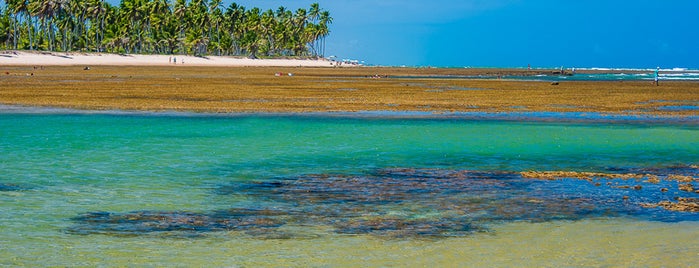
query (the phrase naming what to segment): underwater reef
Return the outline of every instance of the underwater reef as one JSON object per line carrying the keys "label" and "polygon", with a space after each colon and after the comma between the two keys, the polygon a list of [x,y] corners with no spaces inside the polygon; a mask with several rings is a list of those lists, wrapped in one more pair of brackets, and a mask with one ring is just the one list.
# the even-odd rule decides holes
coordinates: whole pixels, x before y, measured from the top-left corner
{"label": "underwater reef", "polygon": [[363,174],[314,174],[233,182],[218,186],[213,195],[233,195],[257,201],[255,207],[238,207],[232,203],[230,209],[202,212],[170,211],[88,212],[73,218],[74,225],[66,231],[75,234],[135,235],[178,232],[195,235],[220,231],[231,231],[259,238],[293,238],[297,235],[285,227],[312,226],[328,229],[337,234],[356,235],[370,235],[393,238],[466,236],[475,232],[487,232],[490,225],[512,221],[540,222],[558,220],[575,220],[604,217],[628,217],[667,222],[699,220],[699,191],[694,190],[699,177],[699,169],[695,166],[675,166],[677,167],[634,169],[611,169],[607,172],[544,171],[527,171],[521,172],[407,168],[395,168],[374,170]]}

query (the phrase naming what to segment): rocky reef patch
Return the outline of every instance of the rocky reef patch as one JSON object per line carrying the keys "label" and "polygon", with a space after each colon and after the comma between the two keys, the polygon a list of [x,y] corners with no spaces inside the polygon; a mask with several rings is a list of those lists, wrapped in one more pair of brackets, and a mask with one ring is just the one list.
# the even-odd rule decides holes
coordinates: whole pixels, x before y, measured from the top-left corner
{"label": "rocky reef patch", "polygon": [[523,172],[404,168],[381,169],[359,174],[311,174],[267,179],[234,181],[217,187],[214,195],[235,196],[254,201],[243,203],[254,207],[243,207],[239,204],[232,204],[230,209],[207,212],[167,211],[103,212],[89,212],[73,218],[74,225],[67,230],[74,234],[135,235],[166,232],[200,233],[230,231],[261,238],[292,238],[297,236],[285,230],[290,226],[311,226],[346,235],[370,235],[393,238],[466,236],[475,232],[487,232],[493,224],[514,221],[539,222],[557,220],[576,220],[600,217],[629,217],[666,222],[699,220],[699,204],[696,192],[685,190],[699,180],[699,169],[695,166],[679,166],[660,169],[615,169],[608,172],[542,171],[527,171]]}

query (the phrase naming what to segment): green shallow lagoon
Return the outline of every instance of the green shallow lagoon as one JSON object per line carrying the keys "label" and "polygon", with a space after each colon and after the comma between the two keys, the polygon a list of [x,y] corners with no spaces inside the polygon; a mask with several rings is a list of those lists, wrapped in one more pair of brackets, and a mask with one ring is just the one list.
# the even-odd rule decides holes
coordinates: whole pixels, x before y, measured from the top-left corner
{"label": "green shallow lagoon", "polygon": [[[615,192],[575,181],[531,182],[518,178],[501,178],[501,172],[565,170],[599,172],[654,171],[684,167],[694,177],[699,159],[699,127],[692,125],[517,122],[450,119],[347,118],[316,116],[222,116],[71,114],[0,114],[0,184],[8,186],[0,194],[0,265],[15,266],[399,266],[411,265],[472,266],[688,266],[699,261],[699,221],[697,213],[642,209],[624,204],[600,208],[614,213],[600,213],[596,210],[551,215],[544,219],[518,214],[486,216],[500,200],[517,200],[519,194],[540,203],[553,193],[565,192],[561,200],[593,199],[598,196],[620,201],[620,195],[631,195],[630,202],[669,200],[674,196],[695,197],[699,195],[676,190],[677,183],[668,182],[669,191]],[[453,189],[448,187],[437,193],[412,193],[409,188],[389,204],[342,199],[303,202],[292,197],[278,198],[280,188],[296,194],[299,189],[268,187],[262,182],[290,182],[296,188],[303,179],[327,188],[320,173],[341,183],[359,178],[370,182],[387,180],[375,174],[396,169],[428,170],[420,179],[454,170],[485,172],[487,184],[467,185],[474,188]],[[151,229],[156,222],[121,221],[104,229],[104,222],[76,220],[82,215],[98,213],[128,217],[144,212],[209,216],[233,208],[270,209],[308,215],[310,220],[289,219],[299,215],[284,215],[280,226],[250,230],[226,230],[184,231],[174,228]],[[432,236],[419,231],[406,236],[395,236],[397,226],[390,230],[353,228],[341,233],[336,222],[356,218],[363,220],[429,220],[427,224],[449,227],[460,221],[474,219],[475,229],[452,236]],[[469,214],[459,207],[470,198],[494,204]],[[250,191],[235,185],[251,182],[260,189]],[[392,172],[391,183],[401,184],[399,173]],[[510,183],[500,188],[485,186],[503,181]],[[330,207],[339,207],[343,210],[322,214]],[[471,195],[465,189],[482,189]],[[510,187],[522,187],[517,191],[505,191]],[[311,188],[326,194],[325,188]]]}

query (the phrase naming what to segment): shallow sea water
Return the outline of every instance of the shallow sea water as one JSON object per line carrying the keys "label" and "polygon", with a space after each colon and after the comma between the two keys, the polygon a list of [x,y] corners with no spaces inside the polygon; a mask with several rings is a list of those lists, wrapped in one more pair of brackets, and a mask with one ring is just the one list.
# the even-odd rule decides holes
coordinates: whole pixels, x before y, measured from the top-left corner
{"label": "shallow sea water", "polygon": [[[690,267],[699,261],[699,214],[688,212],[672,212],[657,208],[642,208],[638,204],[682,197],[696,198],[699,194],[677,191],[677,182],[665,181],[656,186],[640,180],[598,180],[602,186],[572,179],[545,181],[523,179],[517,172],[560,170],[621,173],[680,174],[699,177],[699,127],[695,124],[510,122],[456,119],[344,118],[318,116],[240,116],[100,114],[40,114],[0,113],[0,171],[0,266],[210,266],[219,267],[298,266],[657,266]],[[609,187],[642,185],[642,190]],[[661,193],[660,186],[671,190]]]}

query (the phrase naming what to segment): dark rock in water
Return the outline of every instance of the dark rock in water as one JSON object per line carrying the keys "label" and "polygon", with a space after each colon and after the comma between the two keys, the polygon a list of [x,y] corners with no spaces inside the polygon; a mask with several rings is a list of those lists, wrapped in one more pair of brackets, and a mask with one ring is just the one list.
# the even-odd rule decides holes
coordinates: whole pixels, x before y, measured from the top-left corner
{"label": "dark rock in water", "polygon": [[224,211],[217,211],[212,213],[172,212],[145,211],[126,213],[90,212],[72,219],[79,224],[67,230],[75,234],[118,234],[123,235],[170,231],[201,232],[223,231],[256,229],[275,228],[283,225],[283,218],[279,217],[287,214],[265,210],[241,209],[231,209]]}
{"label": "dark rock in water", "polygon": [[445,218],[437,220],[431,219],[407,219],[395,217],[373,217],[375,218],[357,219],[352,219],[339,223],[336,227],[338,233],[347,234],[369,234],[394,237],[439,237],[464,236],[474,232],[481,232],[487,229],[469,223],[469,219],[464,217],[460,218]]}
{"label": "dark rock in water", "polygon": [[308,175],[272,182],[244,182],[222,187],[219,193],[226,193],[249,194],[253,196],[263,196],[279,202],[291,202],[298,205],[327,204],[360,204],[385,205],[416,201],[449,194],[468,193],[474,194],[483,191],[490,191],[485,186],[507,188],[506,179],[517,177],[517,174],[501,172],[495,173],[423,169],[389,169],[378,171],[370,175],[336,175],[330,174]]}
{"label": "dark rock in water", "polygon": [[[76,225],[67,231],[77,234],[133,235],[164,232],[187,232],[202,233],[220,231],[237,231],[263,239],[280,239],[297,237],[288,230],[287,226],[323,226],[342,234],[365,234],[386,237],[440,237],[461,236],[483,231],[492,223],[515,221],[529,221],[576,220],[594,217],[632,216],[664,221],[699,220],[699,214],[685,214],[688,210],[670,209],[673,204],[658,203],[668,200],[670,194],[661,190],[677,186],[680,181],[695,178],[690,176],[676,178],[666,174],[601,173],[561,171],[555,172],[516,172],[398,168],[378,170],[365,174],[313,174],[253,181],[239,181],[218,188],[216,193],[222,195],[245,195],[253,200],[260,200],[255,208],[235,208],[204,213],[148,211],[124,213],[92,212],[74,218]],[[693,206],[690,198],[676,203],[688,208]],[[604,187],[598,180],[608,180]],[[305,238],[315,234],[304,234]],[[641,204],[658,204],[651,206]]]}

